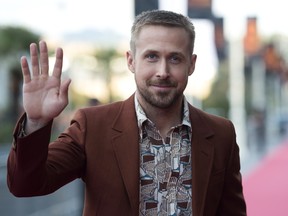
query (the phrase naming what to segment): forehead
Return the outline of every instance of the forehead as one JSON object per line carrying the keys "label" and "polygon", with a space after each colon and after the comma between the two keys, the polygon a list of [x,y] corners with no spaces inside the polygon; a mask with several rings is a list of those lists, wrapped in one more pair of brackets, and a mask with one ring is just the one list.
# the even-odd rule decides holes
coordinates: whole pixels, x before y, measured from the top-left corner
{"label": "forehead", "polygon": [[137,37],[135,43],[136,49],[161,49],[171,49],[175,51],[185,51],[190,50],[191,42],[189,36],[189,35],[184,28],[176,27],[163,26],[153,25],[149,25],[142,27],[142,28]]}

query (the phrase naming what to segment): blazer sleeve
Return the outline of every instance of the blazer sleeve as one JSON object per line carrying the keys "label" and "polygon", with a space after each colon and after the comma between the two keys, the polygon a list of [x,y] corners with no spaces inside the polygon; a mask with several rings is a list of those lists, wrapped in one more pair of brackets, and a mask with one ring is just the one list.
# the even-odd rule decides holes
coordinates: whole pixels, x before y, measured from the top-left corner
{"label": "blazer sleeve", "polygon": [[49,143],[51,134],[52,121],[44,127],[26,136],[22,137],[18,136],[21,129],[21,123],[25,119],[25,115],[22,116],[17,123],[13,134],[14,138],[7,162],[7,183],[11,193],[18,197],[25,197],[45,195],[55,191],[64,185],[81,176],[83,172],[85,165],[84,140],[85,140],[85,119],[84,115],[77,111],[68,129],[63,133],[53,142]]}

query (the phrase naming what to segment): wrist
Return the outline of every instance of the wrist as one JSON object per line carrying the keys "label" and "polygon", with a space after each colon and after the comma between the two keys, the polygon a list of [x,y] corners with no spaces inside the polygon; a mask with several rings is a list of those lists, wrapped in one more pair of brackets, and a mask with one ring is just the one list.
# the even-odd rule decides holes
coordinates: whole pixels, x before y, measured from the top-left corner
{"label": "wrist", "polygon": [[25,124],[23,128],[23,130],[25,134],[26,135],[27,135],[45,126],[49,123],[49,120],[34,120],[27,117]]}

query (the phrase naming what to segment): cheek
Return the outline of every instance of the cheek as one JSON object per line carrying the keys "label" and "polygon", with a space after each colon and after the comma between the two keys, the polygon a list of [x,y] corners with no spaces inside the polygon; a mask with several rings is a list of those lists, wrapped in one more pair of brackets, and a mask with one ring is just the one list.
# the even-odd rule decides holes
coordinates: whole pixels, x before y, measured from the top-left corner
{"label": "cheek", "polygon": [[182,70],[179,70],[175,71],[172,75],[173,79],[177,80],[177,82],[181,83],[185,83],[187,80],[189,76],[188,71],[187,72]]}
{"label": "cheek", "polygon": [[156,70],[146,65],[141,64],[143,65],[138,64],[135,68],[135,77],[139,80],[146,80],[151,78],[152,77],[153,77],[154,72],[152,72]]}
{"label": "cheek", "polygon": [[137,84],[138,85],[144,85],[148,79],[147,75],[144,73],[138,71],[134,73],[134,77]]}

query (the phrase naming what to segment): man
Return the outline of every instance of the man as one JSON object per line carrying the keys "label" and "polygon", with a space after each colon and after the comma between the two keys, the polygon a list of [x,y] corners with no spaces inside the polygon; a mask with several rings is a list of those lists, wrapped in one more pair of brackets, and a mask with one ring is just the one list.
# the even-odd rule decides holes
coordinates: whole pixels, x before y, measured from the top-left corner
{"label": "man", "polygon": [[15,196],[36,196],[51,193],[77,178],[82,178],[85,183],[85,199],[83,215],[192,215],[196,216],[229,215],[246,215],[246,207],[242,191],[239,156],[239,150],[233,125],[229,120],[207,114],[195,108],[187,102],[183,94],[189,77],[194,71],[197,56],[193,52],[195,36],[194,27],[188,18],[172,12],[155,10],[143,13],[137,16],[132,27],[131,48],[126,55],[129,70],[134,74],[137,90],[131,97],[124,101],[78,110],[66,131],[61,134],[58,139],[49,144],[50,134],[53,118],[59,115],[68,103],[68,88],[71,80],[60,82],[63,56],[62,48],[56,50],[56,61],[52,76],[48,76],[48,56],[46,42],[40,42],[40,68],[38,62],[36,43],[31,45],[30,50],[32,68],[31,75],[25,56],[21,60],[24,81],[23,88],[23,102],[25,113],[20,119],[14,131],[14,140],[8,161],[8,184],[11,191]]}

